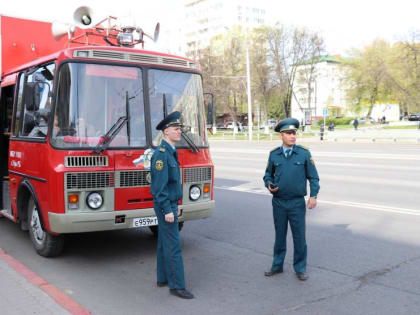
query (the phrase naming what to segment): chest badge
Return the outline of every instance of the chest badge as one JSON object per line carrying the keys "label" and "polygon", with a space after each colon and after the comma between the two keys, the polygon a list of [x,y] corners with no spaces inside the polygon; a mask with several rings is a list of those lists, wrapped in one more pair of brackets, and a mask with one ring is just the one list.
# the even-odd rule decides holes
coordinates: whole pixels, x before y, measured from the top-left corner
{"label": "chest badge", "polygon": [[163,169],[163,165],[164,165],[162,160],[157,160],[155,163],[155,169],[159,171],[161,171]]}

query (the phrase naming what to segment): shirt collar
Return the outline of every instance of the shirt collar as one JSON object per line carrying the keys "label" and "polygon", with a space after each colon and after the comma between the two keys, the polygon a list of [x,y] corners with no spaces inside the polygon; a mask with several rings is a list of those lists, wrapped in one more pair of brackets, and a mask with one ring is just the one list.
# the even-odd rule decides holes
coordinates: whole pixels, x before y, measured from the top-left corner
{"label": "shirt collar", "polygon": [[[294,146],[292,146],[291,148],[290,146],[290,151],[291,149],[290,154],[291,154],[296,151],[294,151]],[[286,149],[283,145],[282,147],[282,151],[285,156],[285,151],[289,149]]]}
{"label": "shirt collar", "polygon": [[169,149],[172,153],[176,151],[176,150],[175,146],[173,146],[165,140],[163,138],[161,144],[161,145],[165,146],[165,148]]}

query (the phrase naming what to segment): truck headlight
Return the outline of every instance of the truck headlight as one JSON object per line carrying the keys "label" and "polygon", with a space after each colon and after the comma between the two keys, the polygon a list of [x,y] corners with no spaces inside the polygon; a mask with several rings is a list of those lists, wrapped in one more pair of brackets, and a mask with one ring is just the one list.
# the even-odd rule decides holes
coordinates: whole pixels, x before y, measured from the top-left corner
{"label": "truck headlight", "polygon": [[87,204],[91,209],[95,210],[99,209],[102,205],[103,203],[103,199],[101,195],[97,192],[93,192],[88,195],[86,200]]}
{"label": "truck headlight", "polygon": [[189,194],[190,200],[195,201],[199,199],[201,195],[201,191],[199,187],[195,185],[193,186],[191,186]]}

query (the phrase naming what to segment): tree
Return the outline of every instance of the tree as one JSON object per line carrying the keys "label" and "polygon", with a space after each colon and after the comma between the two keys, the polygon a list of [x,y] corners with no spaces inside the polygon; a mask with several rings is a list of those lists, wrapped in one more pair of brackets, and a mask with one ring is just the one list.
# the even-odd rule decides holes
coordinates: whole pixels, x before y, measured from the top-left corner
{"label": "tree", "polygon": [[420,31],[415,31],[410,34],[409,39],[396,43],[392,47],[388,62],[387,74],[395,89],[395,96],[403,107],[405,113],[420,111]]}
{"label": "tree", "polygon": [[215,95],[216,102],[228,110],[234,123],[242,109],[242,104],[245,98],[246,91],[244,83],[244,73],[245,69],[244,60],[244,41],[242,31],[240,26],[235,26],[225,34],[217,36],[211,40],[211,45],[201,53],[200,63],[203,70],[206,87],[210,87]]}
{"label": "tree", "polygon": [[[298,66],[308,60],[312,63],[321,56],[323,49],[323,40],[318,34],[311,32],[304,28],[290,27],[286,27],[278,24],[274,27],[269,28],[268,33],[268,41],[270,53],[270,60],[274,66],[276,78],[279,81],[277,85],[280,92],[283,96],[283,109],[287,116],[290,116],[291,110],[291,103],[293,95],[293,87],[295,80]],[[311,85],[312,80],[307,84]]]}
{"label": "tree", "polygon": [[[348,87],[347,93],[355,107],[359,106],[363,103],[368,104],[367,118],[371,117],[372,109],[377,101],[386,102],[392,99],[392,86],[388,74],[386,57],[390,50],[389,44],[383,40],[376,40],[370,45],[363,50],[353,50],[352,57],[345,62],[345,66],[347,66],[346,79]],[[369,118],[365,121],[369,122]]]}
{"label": "tree", "polygon": [[252,67],[251,76],[252,74],[252,86],[254,91],[254,95],[261,99],[263,106],[263,111],[264,115],[263,120],[266,125],[269,114],[269,109],[268,109],[270,97],[277,85],[277,83],[272,74],[274,70],[272,64],[268,63],[269,53],[267,44],[268,36],[268,27],[261,27],[253,30],[250,36],[250,40],[252,44],[250,51],[252,57],[251,61]]}

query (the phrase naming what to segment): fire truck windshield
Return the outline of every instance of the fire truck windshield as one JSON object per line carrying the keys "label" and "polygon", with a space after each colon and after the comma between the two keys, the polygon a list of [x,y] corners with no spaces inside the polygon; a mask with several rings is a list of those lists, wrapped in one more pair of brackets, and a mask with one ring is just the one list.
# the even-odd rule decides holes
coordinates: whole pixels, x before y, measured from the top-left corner
{"label": "fire truck windshield", "polygon": [[[127,122],[118,132],[109,144],[109,148],[115,148],[146,147],[151,144],[159,145],[161,134],[155,128],[157,124],[166,115],[176,110],[181,112],[187,135],[197,147],[207,146],[203,95],[201,77],[197,74],[155,69],[144,70],[138,67],[110,65],[75,63],[64,63],[59,69],[58,78],[58,84],[51,141],[52,145],[59,148],[78,149],[91,149],[96,147],[104,141],[103,136],[121,117],[127,117]],[[184,139],[177,145],[183,147],[190,147]],[[147,104],[145,100],[143,90],[148,91]],[[148,87],[143,87],[143,81],[148,82]],[[146,132],[146,126],[150,126],[150,133]],[[147,139],[147,134],[152,135],[152,139]],[[144,80],[143,76],[147,76],[148,80]],[[150,115],[144,115],[150,111]],[[145,111],[148,106],[150,110]]]}
{"label": "fire truck windshield", "polygon": [[55,146],[69,148],[93,148],[103,141],[102,136],[122,117],[130,117],[130,121],[120,130],[109,147],[146,147],[146,136],[142,78],[142,72],[140,68],[103,65],[94,65],[79,63],[66,63],[59,69],[58,88],[51,142]]}
{"label": "fire truck windshield", "polygon": [[[197,147],[208,146],[205,122],[205,118],[203,94],[201,77],[196,74],[170,71],[166,70],[149,70],[148,73],[149,94],[153,145],[158,145],[160,141],[162,134],[155,129],[156,125],[168,114],[174,111],[180,111],[186,134]],[[176,145],[182,147],[190,147],[184,138]]]}

